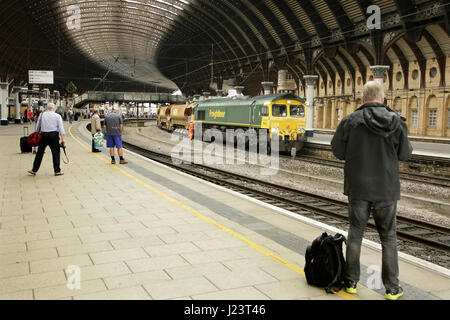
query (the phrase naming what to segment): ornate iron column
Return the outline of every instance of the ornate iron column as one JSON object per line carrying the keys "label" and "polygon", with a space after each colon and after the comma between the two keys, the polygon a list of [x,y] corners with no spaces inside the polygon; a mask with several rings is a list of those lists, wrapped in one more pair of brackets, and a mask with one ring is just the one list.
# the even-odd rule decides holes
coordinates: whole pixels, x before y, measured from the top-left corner
{"label": "ornate iron column", "polygon": [[9,90],[9,86],[8,82],[0,82],[0,107],[1,121],[1,125],[4,126],[8,125],[8,112],[9,112],[8,108],[9,96],[8,98]]}
{"label": "ornate iron column", "polygon": [[305,74],[304,79],[306,83],[306,106],[307,104],[306,111],[306,134],[304,134],[308,137],[313,137],[314,134],[313,129],[313,120],[314,114],[313,110],[314,98],[314,85],[318,79],[318,75],[306,75]]}
{"label": "ornate iron column", "polygon": [[273,82],[263,82],[261,83],[264,89],[264,95],[267,95],[272,94]]}
{"label": "ornate iron column", "polygon": [[21,97],[20,93],[22,89],[27,90],[29,88],[13,87],[13,91],[15,98],[15,122],[16,124],[20,124],[21,122],[21,103],[20,99]]}
{"label": "ornate iron column", "polygon": [[386,72],[390,69],[390,66],[386,65],[376,65],[374,66],[370,66],[371,71],[372,71],[374,76],[374,80],[381,84],[383,87],[384,85],[384,81],[386,76]]}

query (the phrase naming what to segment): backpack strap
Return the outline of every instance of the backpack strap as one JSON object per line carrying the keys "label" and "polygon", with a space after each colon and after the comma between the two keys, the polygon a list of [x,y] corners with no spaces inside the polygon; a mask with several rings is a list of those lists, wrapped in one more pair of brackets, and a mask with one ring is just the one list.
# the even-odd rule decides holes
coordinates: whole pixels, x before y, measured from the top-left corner
{"label": "backpack strap", "polygon": [[338,279],[342,272],[342,266],[341,262],[339,258],[339,254],[338,250],[336,246],[333,246],[335,250],[337,256],[338,264],[338,269],[336,274],[334,278],[327,286],[325,290],[329,293],[331,292],[330,287],[337,282]]}
{"label": "backpack strap", "polygon": [[334,241],[343,241],[346,245],[347,243],[346,239],[344,235],[338,233],[338,235],[337,233],[334,237]]}
{"label": "backpack strap", "polygon": [[328,242],[331,242],[337,257],[338,269],[336,274],[334,278],[325,288],[326,292],[328,293],[332,293],[331,290],[331,286],[336,283],[340,276],[342,272],[343,267],[341,263],[340,256],[340,254],[337,247],[334,242],[339,241],[344,241],[346,244],[346,240],[344,236],[340,234],[338,234],[332,239],[328,239],[327,238]]}

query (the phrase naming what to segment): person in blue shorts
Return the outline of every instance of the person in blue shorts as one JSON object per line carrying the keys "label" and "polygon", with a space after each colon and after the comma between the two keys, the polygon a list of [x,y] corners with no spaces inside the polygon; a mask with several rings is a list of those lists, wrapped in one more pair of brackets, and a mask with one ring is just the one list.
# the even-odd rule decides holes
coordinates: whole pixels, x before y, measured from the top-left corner
{"label": "person in blue shorts", "polygon": [[123,126],[123,122],[122,118],[118,113],[118,108],[113,106],[113,112],[106,116],[105,121],[105,125],[107,142],[107,146],[110,150],[111,160],[111,164],[116,164],[115,155],[115,148],[117,148],[120,159],[120,164],[127,164],[128,162],[123,157],[122,138]]}

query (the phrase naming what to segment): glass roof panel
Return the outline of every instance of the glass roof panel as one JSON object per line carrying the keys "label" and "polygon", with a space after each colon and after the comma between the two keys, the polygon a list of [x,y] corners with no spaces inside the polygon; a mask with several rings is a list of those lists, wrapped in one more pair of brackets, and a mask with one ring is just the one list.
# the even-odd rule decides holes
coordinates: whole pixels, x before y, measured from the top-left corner
{"label": "glass roof panel", "polygon": [[74,46],[91,60],[100,63],[112,71],[131,76],[134,80],[154,82],[149,77],[149,70],[158,78],[157,82],[174,88],[175,84],[168,80],[164,81],[163,77],[154,65],[156,50],[160,41],[172,27],[178,16],[189,2],[185,0],[89,0],[84,1],[78,0],[57,0],[54,6],[61,23],[68,25],[65,29],[67,38],[71,40]]}

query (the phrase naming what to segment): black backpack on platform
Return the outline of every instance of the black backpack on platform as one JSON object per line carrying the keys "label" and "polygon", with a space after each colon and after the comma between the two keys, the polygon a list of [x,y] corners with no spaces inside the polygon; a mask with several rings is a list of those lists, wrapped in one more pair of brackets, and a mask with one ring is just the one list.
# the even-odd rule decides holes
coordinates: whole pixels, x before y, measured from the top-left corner
{"label": "black backpack on platform", "polygon": [[334,287],[343,288],[345,261],[343,254],[342,243],[347,241],[342,234],[337,234],[333,236],[323,233],[322,235],[314,240],[312,244],[307,247],[305,258],[306,261],[304,270],[308,284],[325,288],[327,293],[331,293],[331,288]]}

